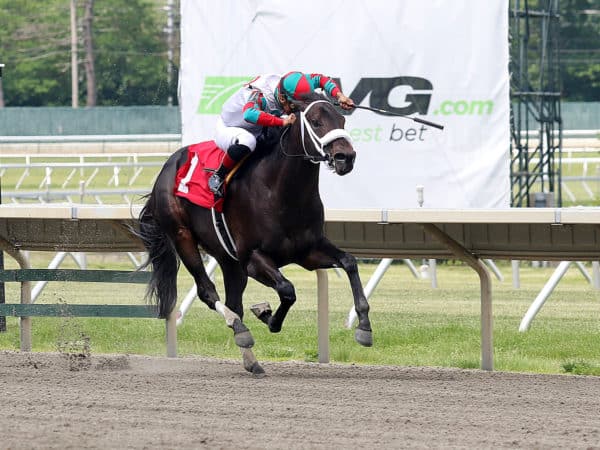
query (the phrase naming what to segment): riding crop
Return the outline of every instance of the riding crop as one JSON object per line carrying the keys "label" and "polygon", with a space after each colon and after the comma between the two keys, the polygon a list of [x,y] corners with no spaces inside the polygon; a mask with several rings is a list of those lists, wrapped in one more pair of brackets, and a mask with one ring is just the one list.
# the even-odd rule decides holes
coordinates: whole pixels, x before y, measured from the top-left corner
{"label": "riding crop", "polygon": [[[400,114],[385,110],[366,106],[354,105],[352,106],[355,108],[368,110],[376,112],[387,115],[401,117],[412,120],[419,123],[431,126],[438,129],[443,130],[444,126],[433,122],[415,117],[412,117]],[[340,104],[336,102],[336,104]]]}

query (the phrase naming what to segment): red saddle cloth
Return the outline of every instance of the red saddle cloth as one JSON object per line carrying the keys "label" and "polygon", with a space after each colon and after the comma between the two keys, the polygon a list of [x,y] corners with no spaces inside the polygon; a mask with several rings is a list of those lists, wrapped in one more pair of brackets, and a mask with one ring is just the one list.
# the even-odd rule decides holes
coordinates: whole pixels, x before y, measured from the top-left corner
{"label": "red saddle cloth", "polygon": [[205,168],[214,169],[218,168],[225,153],[218,147],[214,141],[208,141],[188,146],[188,157],[186,162],[178,171],[176,175],[174,193],[177,196],[185,198],[193,203],[206,208],[215,208],[216,211],[222,212],[223,202],[223,198],[215,202],[213,193],[208,188],[208,180],[213,171],[206,171]]}

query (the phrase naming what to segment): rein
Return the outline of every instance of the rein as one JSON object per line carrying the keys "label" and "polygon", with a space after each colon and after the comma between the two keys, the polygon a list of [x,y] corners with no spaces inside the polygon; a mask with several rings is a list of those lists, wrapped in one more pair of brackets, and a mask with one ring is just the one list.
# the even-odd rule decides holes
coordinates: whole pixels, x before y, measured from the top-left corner
{"label": "rein", "polygon": [[[306,116],[307,112],[317,103],[323,103],[332,104],[326,100],[318,100],[311,103],[302,111],[300,111],[300,116],[301,138],[304,155],[292,155],[285,153],[282,140],[289,128],[284,131],[280,139],[280,145],[285,156],[294,156],[303,157],[313,163],[317,164],[324,161],[328,161],[331,158],[325,153],[324,148],[332,142],[338,139],[343,138],[352,144],[352,140],[348,132],[342,128],[333,129],[328,132],[322,137],[318,136],[312,127]],[[308,135],[319,155],[312,155],[307,151],[305,135]]]}

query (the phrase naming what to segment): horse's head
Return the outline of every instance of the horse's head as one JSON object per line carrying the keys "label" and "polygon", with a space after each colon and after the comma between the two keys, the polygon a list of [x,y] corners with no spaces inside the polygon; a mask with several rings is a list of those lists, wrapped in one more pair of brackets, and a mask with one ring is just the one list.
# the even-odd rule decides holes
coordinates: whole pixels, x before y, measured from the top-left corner
{"label": "horse's head", "polygon": [[344,175],[352,171],[356,156],[349,133],[344,129],[345,119],[330,102],[317,95],[316,97],[312,97],[306,102],[299,106],[297,114],[299,124],[302,146],[307,158],[314,162],[325,161],[329,167],[339,175]]}

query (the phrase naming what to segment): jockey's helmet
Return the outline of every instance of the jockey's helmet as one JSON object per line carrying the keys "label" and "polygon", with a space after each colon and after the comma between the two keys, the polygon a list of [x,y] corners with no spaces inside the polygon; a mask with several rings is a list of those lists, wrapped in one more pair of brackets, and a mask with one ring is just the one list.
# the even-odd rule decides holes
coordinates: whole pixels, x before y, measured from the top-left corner
{"label": "jockey's helmet", "polygon": [[282,77],[275,91],[275,98],[277,98],[280,93],[289,101],[300,100],[308,94],[314,92],[309,76],[301,72],[296,71],[288,73]]}

